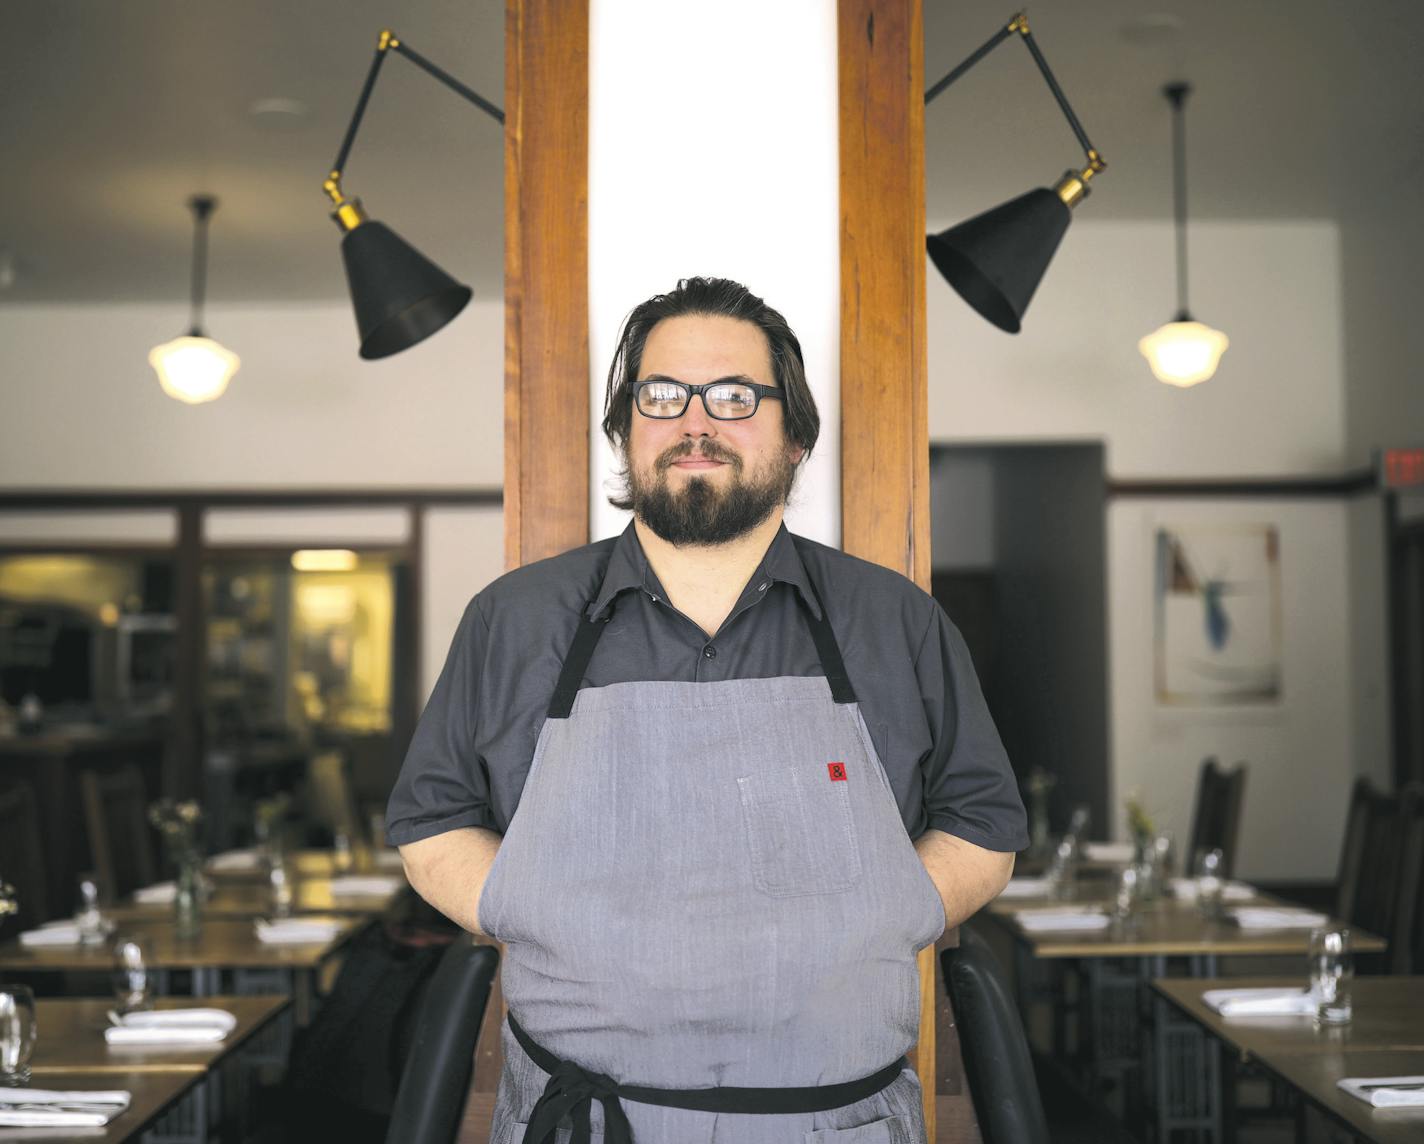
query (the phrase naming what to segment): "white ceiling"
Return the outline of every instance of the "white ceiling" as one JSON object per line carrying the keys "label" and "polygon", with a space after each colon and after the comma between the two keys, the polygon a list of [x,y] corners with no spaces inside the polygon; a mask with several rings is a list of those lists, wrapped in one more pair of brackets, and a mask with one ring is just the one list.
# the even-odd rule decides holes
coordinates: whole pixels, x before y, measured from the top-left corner
{"label": "white ceiling", "polygon": [[[499,0],[304,0],[299,5],[268,0],[25,0],[7,7],[6,63],[0,75],[0,277],[7,253],[18,273],[0,303],[185,300],[192,225],[184,201],[194,191],[215,192],[222,202],[213,222],[209,298],[216,303],[335,300],[345,295],[336,232],[319,185],[339,144],[381,27],[390,24],[407,42],[497,104],[503,104],[503,3]],[[1423,3],[1393,0],[1045,0],[1029,12],[1035,35],[1091,138],[1110,164],[1079,215],[1103,219],[1170,218],[1169,115],[1160,87],[1183,77],[1197,85],[1187,111],[1192,216],[1233,219],[1332,218],[1424,178]],[[347,169],[346,185],[368,208],[485,297],[500,293],[502,278],[502,134],[497,124],[399,57],[388,60]],[[950,222],[1053,179],[1079,159],[1077,145],[1022,45],[1010,40],[926,110],[927,213],[932,224]],[[940,77],[1012,15],[1011,1],[925,0],[926,84]],[[298,99],[309,114],[283,126],[265,125],[248,112],[255,100]],[[1126,34],[1129,21],[1166,13],[1180,19],[1180,31],[1164,37]]]}

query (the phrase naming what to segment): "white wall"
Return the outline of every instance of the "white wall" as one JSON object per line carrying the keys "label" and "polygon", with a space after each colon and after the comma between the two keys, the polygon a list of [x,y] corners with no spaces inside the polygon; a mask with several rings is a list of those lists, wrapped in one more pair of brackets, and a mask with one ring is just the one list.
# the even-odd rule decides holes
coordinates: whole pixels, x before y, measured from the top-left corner
{"label": "white wall", "polygon": [[442,507],[425,511],[425,561],[422,571],[422,595],[421,704],[432,690],[445,661],[452,638],[469,599],[504,571],[502,509]]}
{"label": "white wall", "polygon": [[1097,223],[1090,199],[1066,236],[1026,315],[1020,335],[1006,335],[978,317],[931,267],[927,270],[931,441],[1101,438],[1106,442],[1108,474],[1117,477],[1243,476],[1341,472],[1345,462],[1344,369],[1338,232],[1332,223],[1192,223],[1192,309],[1199,319],[1224,329],[1232,341],[1216,377],[1186,392],[1156,382],[1136,347],[1137,340],[1171,318],[1175,306],[1170,223]]}
{"label": "white wall", "polygon": [[352,312],[346,305],[211,309],[206,328],[243,360],[225,396],[207,405],[188,406],[164,396],[147,361],[148,349],[180,332],[187,319],[183,306],[0,306],[0,485],[7,487],[159,488],[226,487],[365,487],[502,485],[503,401],[503,301],[476,299],[450,327],[406,352],[378,362],[360,361]]}
{"label": "white wall", "polygon": [[[1380,726],[1374,707],[1357,714],[1360,679],[1382,686],[1384,666],[1372,645],[1356,640],[1352,621],[1383,625],[1368,586],[1350,567],[1351,544],[1380,542],[1363,508],[1340,500],[1167,501],[1120,499],[1109,505],[1108,590],[1111,735],[1110,792],[1116,834],[1123,837],[1122,800],[1135,789],[1181,839],[1189,828],[1196,770],[1207,755],[1251,764],[1238,870],[1249,878],[1328,879],[1334,872],[1348,787]],[[1194,315],[1225,330],[1232,341],[1216,378],[1186,392],[1155,382],[1135,342],[1170,317],[1174,308],[1171,224],[1095,222],[1090,200],[1068,234],[1015,338],[980,319],[929,269],[930,434],[933,441],[1103,440],[1110,477],[1172,479],[1341,474],[1347,467],[1345,342],[1339,230],[1329,222],[1257,223],[1193,222],[1191,234]],[[1274,708],[1159,709],[1153,696],[1153,540],[1158,524],[1276,523],[1282,540],[1285,696]]]}
{"label": "white wall", "polygon": [[[1126,836],[1121,810],[1124,798],[1137,791],[1152,814],[1183,843],[1188,835],[1197,772],[1203,758],[1213,755],[1228,766],[1242,759],[1250,764],[1237,865],[1239,877],[1290,880],[1331,879],[1336,869],[1349,787],[1355,775],[1349,686],[1348,506],[1340,501],[1126,500],[1113,502],[1108,513],[1113,772],[1111,793],[1117,837]],[[1204,524],[1275,524],[1281,544],[1282,642],[1282,697],[1279,704],[1198,709],[1158,706],[1154,696],[1154,540],[1157,527]]]}
{"label": "white wall", "polygon": [[[163,395],[146,360],[151,346],[178,333],[187,315],[181,306],[0,307],[0,488],[160,489],[337,487],[376,488],[499,487],[503,482],[503,303],[477,298],[453,324],[411,350],[378,362],[360,361],[351,308],[342,305],[209,309],[208,330],[242,357],[242,368],[221,400],[189,407]],[[428,512],[423,573],[422,698],[430,692],[467,599],[502,571],[502,515],[498,509],[438,509]],[[213,542],[361,541],[388,543],[406,536],[406,509],[278,512],[225,511],[212,521]],[[73,542],[154,540],[134,514],[13,514],[0,519],[0,534],[13,540],[51,536]],[[166,540],[172,537],[172,513],[146,514],[167,523]],[[283,522],[299,522],[299,536]]]}

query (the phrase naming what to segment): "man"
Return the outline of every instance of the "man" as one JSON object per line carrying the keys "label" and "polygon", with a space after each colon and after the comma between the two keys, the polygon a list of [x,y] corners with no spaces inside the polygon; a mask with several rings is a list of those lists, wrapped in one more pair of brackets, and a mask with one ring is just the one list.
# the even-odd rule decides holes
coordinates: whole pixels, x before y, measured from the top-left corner
{"label": "man", "polygon": [[603,428],[622,456],[633,523],[621,536],[519,569],[482,591],[468,608],[390,801],[389,833],[418,892],[462,926],[505,942],[502,985],[510,1009],[491,1143],[555,1141],[560,1122],[581,1139],[645,1144],[923,1141],[919,1083],[902,1058],[918,1034],[917,952],[1000,891],[1026,838],[1023,808],[961,637],[930,598],[898,574],[789,535],[781,520],[797,467],[814,446],[819,426],[797,340],[781,315],[734,282],[693,278],[635,308],[625,324],[609,375]]}

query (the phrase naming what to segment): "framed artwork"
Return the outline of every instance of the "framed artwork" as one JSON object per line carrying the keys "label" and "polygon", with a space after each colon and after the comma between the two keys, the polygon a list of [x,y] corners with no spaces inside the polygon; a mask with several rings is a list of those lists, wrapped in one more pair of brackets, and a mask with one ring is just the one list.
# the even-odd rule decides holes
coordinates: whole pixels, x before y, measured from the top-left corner
{"label": "framed artwork", "polygon": [[1279,533],[1274,525],[1163,527],[1156,532],[1155,649],[1155,689],[1158,702],[1167,705],[1275,704],[1282,695]]}

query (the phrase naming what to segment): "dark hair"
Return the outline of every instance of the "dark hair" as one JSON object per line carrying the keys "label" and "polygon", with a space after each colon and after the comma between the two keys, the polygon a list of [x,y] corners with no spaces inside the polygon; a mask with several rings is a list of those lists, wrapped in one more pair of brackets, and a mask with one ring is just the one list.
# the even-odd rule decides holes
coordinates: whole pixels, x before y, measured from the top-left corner
{"label": "dark hair", "polygon": [[808,458],[819,435],[819,415],[806,378],[800,343],[782,315],[739,283],[727,279],[692,277],[681,280],[673,291],[652,297],[635,308],[625,320],[609,370],[602,429],[615,450],[623,451],[630,433],[632,416],[631,385],[637,378],[646,341],[653,328],[664,319],[690,315],[722,316],[750,322],[762,331],[768,342],[774,380],[784,393],[784,426],[787,439],[802,448]]}

